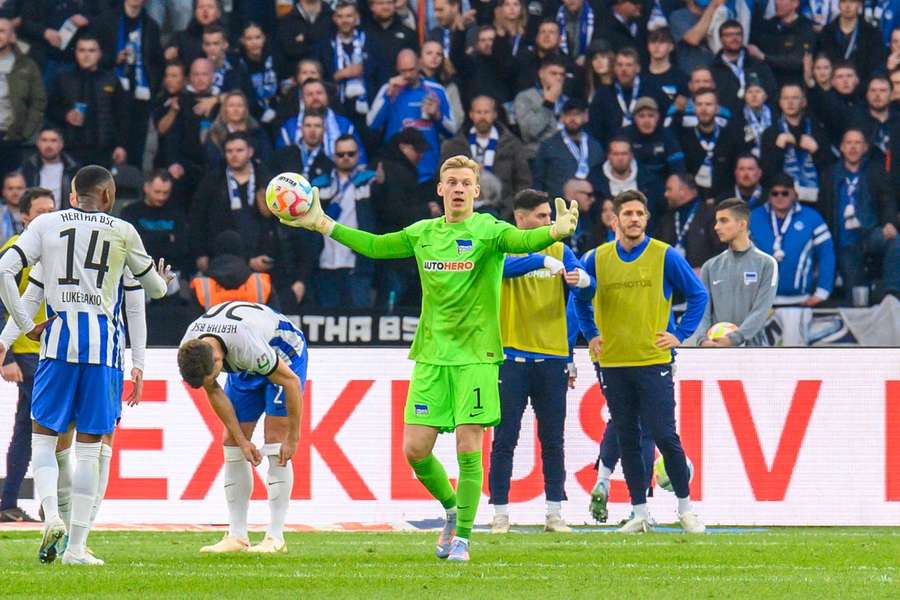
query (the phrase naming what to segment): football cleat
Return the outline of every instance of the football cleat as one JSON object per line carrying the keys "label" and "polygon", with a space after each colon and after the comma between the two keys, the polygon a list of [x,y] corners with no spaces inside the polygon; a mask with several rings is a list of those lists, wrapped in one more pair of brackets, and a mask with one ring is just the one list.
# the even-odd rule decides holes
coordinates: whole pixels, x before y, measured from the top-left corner
{"label": "football cleat", "polygon": [[456,532],[456,528],[457,512],[447,512],[445,524],[440,534],[436,545],[436,549],[435,553],[437,558],[441,559],[445,559],[449,557],[451,549],[451,544]]}
{"label": "football cleat", "polygon": [[504,534],[509,532],[510,526],[509,516],[506,514],[495,514],[491,524],[491,534]]}
{"label": "football cleat", "polygon": [[448,561],[461,562],[468,562],[470,559],[468,550],[469,546],[468,541],[458,537],[454,537],[450,546],[450,551],[448,557]]}
{"label": "football cleat", "polygon": [[56,519],[45,524],[41,545],[39,551],[39,559],[41,563],[49,564],[53,562],[57,557],[60,547],[60,543],[66,535],[66,531],[65,524],[61,518],[57,517]]}
{"label": "football cleat", "polygon": [[617,530],[620,533],[644,533],[652,531],[652,526],[649,521],[649,520],[643,517],[633,517]]}
{"label": "football cleat", "polygon": [[592,516],[597,522],[603,523],[607,522],[608,516],[608,510],[607,505],[609,493],[608,482],[598,481],[591,493],[591,500],[589,509]]}
{"label": "football cleat", "polygon": [[696,513],[690,511],[679,514],[679,519],[685,533],[692,534],[703,534],[706,530],[704,523],[700,520]]}
{"label": "football cleat", "polygon": [[246,552],[255,553],[287,553],[287,547],[285,541],[276,539],[267,535],[259,544],[250,547]]}
{"label": "football cleat", "polygon": [[39,522],[39,520],[34,518],[21,508],[17,506],[1,511],[0,512],[0,522]]}
{"label": "football cleat", "polygon": [[105,564],[103,560],[96,557],[93,554],[86,551],[79,553],[77,553],[70,549],[68,549],[62,557],[62,563],[68,565],[78,565],[101,566]]}
{"label": "football cleat", "polygon": [[568,526],[563,518],[558,514],[548,514],[546,517],[544,531],[552,533],[571,533],[572,529]]}
{"label": "football cleat", "polygon": [[247,551],[250,547],[249,540],[239,538],[226,534],[220,541],[215,544],[202,547],[199,553],[231,553]]}

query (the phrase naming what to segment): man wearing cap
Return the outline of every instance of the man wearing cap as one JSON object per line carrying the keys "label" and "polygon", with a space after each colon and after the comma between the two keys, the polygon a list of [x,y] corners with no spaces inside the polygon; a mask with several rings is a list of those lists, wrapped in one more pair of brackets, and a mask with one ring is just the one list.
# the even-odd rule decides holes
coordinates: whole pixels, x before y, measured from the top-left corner
{"label": "man wearing cap", "polygon": [[719,27],[719,34],[722,47],[711,67],[721,104],[729,108],[733,114],[739,113],[746,93],[748,78],[751,74],[756,76],[768,95],[772,95],[776,89],[776,83],[771,70],[767,64],[749,54],[743,43],[743,27],[738,20],[727,20]]}
{"label": "man wearing cap", "polygon": [[571,98],[563,105],[561,121],[563,128],[540,144],[534,163],[533,178],[533,186],[540,191],[545,191],[551,196],[560,196],[566,181],[572,178],[587,179],[592,169],[600,166],[604,160],[604,152],[599,142],[588,134],[584,127],[587,121],[587,106],[584,100],[577,98]]}
{"label": "man wearing cap", "polygon": [[640,166],[647,170],[650,176],[660,182],[664,181],[672,173],[685,171],[684,154],[673,132],[669,129],[662,127],[659,108],[656,101],[649,97],[640,97],[636,103],[633,111],[634,123],[623,130],[623,136],[630,141],[635,158]]}
{"label": "man wearing cap", "polygon": [[613,67],[614,79],[612,84],[599,86],[590,105],[589,131],[603,145],[608,144],[611,138],[618,134],[633,121],[633,109],[641,94],[640,57],[634,48],[626,48],[615,55]]}

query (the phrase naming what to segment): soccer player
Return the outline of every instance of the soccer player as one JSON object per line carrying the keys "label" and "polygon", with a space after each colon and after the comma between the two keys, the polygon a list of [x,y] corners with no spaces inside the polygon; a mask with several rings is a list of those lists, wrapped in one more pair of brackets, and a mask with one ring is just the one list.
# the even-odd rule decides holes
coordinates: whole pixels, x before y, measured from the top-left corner
{"label": "soccer player", "polygon": [[[575,297],[580,320],[586,322],[591,338],[588,346],[600,365],[600,381],[618,434],[622,464],[633,507],[633,517],[618,531],[629,533],[650,531],[651,527],[646,500],[647,476],[641,454],[641,428],[646,426],[661,452],[678,500],[679,519],[686,533],[704,533],[705,527],[694,512],[689,495],[689,475],[685,455],[675,428],[673,368],[673,350],[692,334],[702,315],[707,299],[707,293],[686,260],[670,246],[645,235],[649,216],[646,196],[636,190],[619,193],[613,201],[618,221],[619,240],[607,243],[588,253],[583,260],[585,271],[597,281],[593,298],[594,322],[590,323],[590,306],[580,294]],[[672,296],[676,290],[687,298],[687,310],[677,325],[671,311]]]}
{"label": "soccer player", "polygon": [[[716,219],[715,230],[720,240],[729,245],[728,249],[708,260],[702,266],[700,276],[704,285],[709,292],[710,298],[700,323],[698,344],[703,347],[762,346],[767,345],[764,329],[765,324],[776,297],[778,281],[778,262],[771,256],[758,249],[750,239],[749,227],[750,207],[742,200],[732,198],[722,201],[716,208]],[[711,325],[722,321],[737,324],[739,329],[715,340],[710,339],[705,335]]]}
{"label": "soccer player", "polygon": [[[121,377],[118,365],[120,359],[118,331],[122,306],[124,269],[127,265],[153,299],[164,296],[169,273],[162,259],[156,271],[135,229],[130,224],[108,214],[115,202],[115,185],[111,173],[100,166],[87,166],[76,172],[70,203],[73,208],[39,216],[0,259],[0,297],[16,324],[32,339],[42,336],[41,358],[35,376],[32,410],[32,437],[34,481],[46,521],[39,557],[45,563],[55,559],[58,545],[67,531],[58,509],[57,483],[59,472],[56,456],[57,437],[74,419],[77,432],[75,444],[76,465],[73,477],[69,547],[62,561],[67,564],[103,565],[103,561],[84,551],[99,480],[102,435],[112,433],[120,410]],[[36,326],[19,296],[15,277],[22,268],[41,261],[49,319]]]}
{"label": "soccer player", "polygon": [[[505,359],[500,368],[501,421],[495,429],[491,452],[490,475],[490,503],[495,505],[491,533],[508,533],[510,524],[508,506],[514,451],[518,441],[523,413],[530,400],[538,424],[547,508],[545,527],[546,532],[571,532],[561,514],[562,501],[567,499],[565,493],[564,430],[566,414],[566,394],[568,379],[574,375],[568,368],[571,352],[568,336],[566,284],[572,288],[587,288],[591,282],[574,253],[567,245],[558,242],[538,253],[518,257],[506,256],[501,293],[501,330]],[[514,215],[518,229],[530,229],[551,224],[551,207],[546,193],[525,188],[514,197]]]}
{"label": "soccer player", "polygon": [[[229,531],[218,543],[201,548],[201,553],[226,553],[235,552],[274,553],[287,552],[283,531],[293,485],[293,470],[289,463],[298,443],[303,388],[305,384],[308,360],[307,347],[303,334],[284,316],[265,305],[248,302],[226,302],[214,306],[189,326],[178,351],[178,366],[183,379],[193,388],[203,388],[211,405],[227,430],[223,441],[225,461],[224,485],[229,515]],[[251,548],[247,528],[247,516],[253,484],[251,463],[258,466],[262,456],[268,457],[267,487],[270,513],[270,523],[263,541]],[[264,412],[265,443],[260,452],[250,440],[259,419]],[[224,390],[216,380],[223,370],[229,374]]]}
{"label": "soccer player", "polygon": [[[283,223],[316,231],[370,258],[416,258],[423,291],[422,312],[409,356],[415,363],[405,410],[404,453],[419,480],[446,510],[446,523],[437,541],[436,556],[456,561],[469,561],[469,539],[479,503],[483,479],[482,454],[483,429],[497,425],[500,419],[498,373],[503,354],[500,330],[500,291],[505,253],[527,253],[541,250],[573,234],[579,213],[575,201],[567,209],[563,200],[556,198],[557,220],[553,225],[522,231],[489,215],[473,211],[474,199],[480,195],[479,164],[464,156],[454,156],[442,163],[437,191],[443,200],[445,215],[417,222],[399,231],[378,236],[336,223],[322,211],[315,187],[310,210],[298,219]],[[453,490],[443,466],[431,452],[440,432],[455,432],[459,473],[457,489]]]}

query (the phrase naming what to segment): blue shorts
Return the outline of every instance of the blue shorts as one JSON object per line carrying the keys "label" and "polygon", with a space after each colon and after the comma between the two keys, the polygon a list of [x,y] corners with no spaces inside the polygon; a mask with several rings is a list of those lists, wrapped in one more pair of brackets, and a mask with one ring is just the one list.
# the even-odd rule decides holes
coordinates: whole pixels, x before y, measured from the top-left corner
{"label": "blue shorts", "polygon": [[55,359],[41,359],[34,377],[32,409],[32,419],[45,428],[61,433],[67,431],[70,423],[74,421],[77,432],[94,435],[113,433],[117,419],[121,413],[121,398],[123,386],[123,374],[121,370],[103,365],[69,363]]}
{"label": "blue shorts", "polygon": [[[288,416],[288,411],[284,399],[283,388],[272,383],[267,376],[248,373],[229,373],[225,387],[225,394],[230,400],[234,408],[238,422],[242,423],[251,422],[256,423],[264,412],[267,416]],[[305,347],[302,354],[295,356],[291,364],[291,370],[300,378],[301,390],[305,387],[308,362],[308,355]]]}

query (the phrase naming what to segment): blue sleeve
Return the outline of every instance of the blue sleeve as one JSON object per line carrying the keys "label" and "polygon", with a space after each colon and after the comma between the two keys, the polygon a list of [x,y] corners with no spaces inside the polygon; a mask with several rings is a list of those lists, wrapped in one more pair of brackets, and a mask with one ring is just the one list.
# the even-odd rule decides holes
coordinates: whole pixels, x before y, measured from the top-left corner
{"label": "blue sleeve", "polygon": [[455,121],[448,97],[445,92],[441,91],[437,94],[439,101],[439,105],[441,113],[441,119],[437,124],[439,132],[448,137],[454,136],[459,126]]}
{"label": "blue sleeve", "polygon": [[585,339],[590,340],[600,334],[595,323],[592,304],[591,304],[595,289],[596,273],[594,256],[595,250],[591,250],[582,261],[582,267],[592,279],[592,285],[587,288],[582,288],[576,289],[573,293],[576,313],[580,330]]}
{"label": "blue sleeve", "polygon": [[388,84],[384,84],[377,93],[367,116],[367,126],[372,130],[377,132],[384,128],[388,118],[389,105],[393,105],[396,99],[392,99],[387,96]]}
{"label": "blue sleeve", "polygon": [[687,299],[687,308],[681,319],[671,332],[682,342],[693,334],[702,319],[708,299],[708,294],[702,283],[684,257],[671,247],[666,250],[664,265],[664,294],[670,299],[673,289],[679,291]]}
{"label": "blue sleeve", "polygon": [[579,331],[579,321],[576,307],[574,294],[569,294],[566,307],[566,313],[567,333],[569,356],[569,362],[572,362],[574,348],[577,342]]}
{"label": "blue sleeve", "polygon": [[504,261],[503,278],[515,278],[544,267],[544,256],[539,254],[529,254],[525,256],[506,256]]}
{"label": "blue sleeve", "polygon": [[569,246],[564,244],[563,261],[565,268],[566,272],[571,272],[578,268],[582,268],[581,262],[580,262],[575,254]]}
{"label": "blue sleeve", "polygon": [[665,145],[667,157],[667,162],[672,172],[682,173],[686,172],[685,156],[675,136],[671,134],[665,134]]}
{"label": "blue sleeve", "polygon": [[820,219],[820,222],[813,233],[825,230],[816,236],[813,243],[814,254],[817,266],[816,289],[812,293],[822,296],[822,292],[827,292],[829,296],[833,291],[836,269],[836,259],[833,239],[824,221]]}

